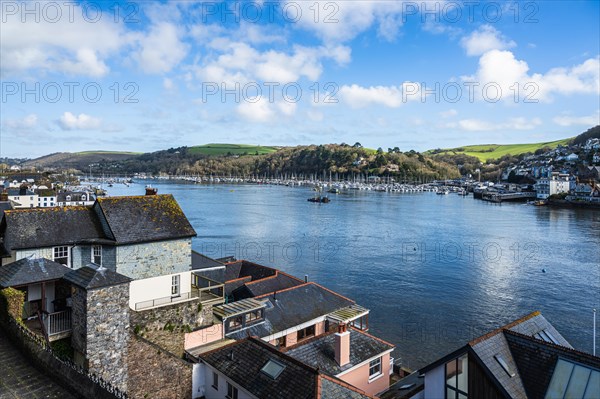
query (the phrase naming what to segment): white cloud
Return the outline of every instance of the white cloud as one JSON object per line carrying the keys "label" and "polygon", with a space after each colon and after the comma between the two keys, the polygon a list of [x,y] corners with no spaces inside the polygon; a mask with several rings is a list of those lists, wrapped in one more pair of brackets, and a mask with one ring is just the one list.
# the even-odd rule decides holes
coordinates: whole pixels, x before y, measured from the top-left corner
{"label": "white cloud", "polygon": [[594,115],[584,116],[578,116],[580,117],[564,115],[553,118],[553,122],[561,126],[570,126],[577,125],[590,126],[594,126],[600,124],[600,111]]}
{"label": "white cloud", "polygon": [[142,70],[148,73],[163,73],[168,72],[174,68],[187,54],[189,46],[182,41],[180,36],[183,35],[174,24],[166,22],[161,22],[152,26],[147,34],[139,40],[140,50],[133,56],[139,64]]}
{"label": "white cloud", "polygon": [[396,108],[409,101],[420,99],[420,84],[411,82],[405,82],[398,86],[376,86],[364,87],[354,84],[350,86],[346,85],[342,86],[339,91],[339,98],[353,108],[360,108],[368,106],[372,104],[377,104],[392,108]]}
{"label": "white cloud", "polygon": [[3,124],[6,128],[18,130],[23,130],[32,129],[36,127],[38,123],[38,116],[35,114],[30,114],[21,119],[7,119]]}
{"label": "white cloud", "polygon": [[443,118],[447,118],[458,115],[458,111],[454,109],[448,109],[450,110],[440,112],[439,115]]}
{"label": "white cloud", "polygon": [[490,25],[483,25],[476,31],[474,31],[468,36],[463,37],[460,42],[462,47],[464,48],[469,56],[479,56],[491,50],[502,50],[515,47],[516,43],[505,38],[500,32]]}
{"label": "white cloud", "polygon": [[[501,99],[506,101],[525,102],[551,101],[554,94],[600,94],[600,65],[599,58],[588,59],[581,64],[565,68],[554,68],[544,74],[538,73],[530,74],[527,62],[516,59],[511,51],[491,50],[482,55],[479,60],[479,67],[475,75],[461,77],[466,82],[474,82],[479,85],[475,92],[481,100],[484,85],[491,85],[501,89]],[[491,89],[487,98],[495,98],[495,89]]]}
{"label": "white cloud", "polygon": [[174,88],[174,84],[172,80],[173,79],[168,78],[164,78],[163,81],[163,88],[168,91],[172,90]]}
{"label": "white cloud", "polygon": [[510,118],[508,121],[499,123],[486,121],[479,119],[464,119],[457,122],[458,123],[452,122],[446,124],[446,127],[453,128],[457,127],[464,131],[475,132],[495,131],[502,130],[531,130],[542,124],[541,118],[535,118],[529,119],[521,117],[516,117],[514,118]]}
{"label": "white cloud", "polygon": [[86,114],[75,115],[70,112],[64,112],[58,121],[59,126],[64,130],[91,130],[99,128],[101,125],[101,120]]}
{"label": "white cloud", "polygon": [[238,105],[237,110],[238,114],[243,118],[249,121],[256,122],[269,122],[275,117],[275,112],[272,107],[267,98],[263,97],[257,98],[251,98],[246,101],[243,101]]}

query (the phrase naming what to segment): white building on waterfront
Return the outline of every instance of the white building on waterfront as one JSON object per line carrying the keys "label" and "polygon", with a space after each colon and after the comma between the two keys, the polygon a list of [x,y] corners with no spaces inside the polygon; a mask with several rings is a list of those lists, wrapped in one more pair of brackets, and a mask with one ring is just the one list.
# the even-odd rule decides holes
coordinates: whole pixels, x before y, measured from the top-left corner
{"label": "white building on waterfront", "polygon": [[551,176],[540,178],[535,185],[538,199],[546,199],[551,195],[563,193],[567,193],[575,188],[576,182],[570,175],[557,172],[552,172]]}

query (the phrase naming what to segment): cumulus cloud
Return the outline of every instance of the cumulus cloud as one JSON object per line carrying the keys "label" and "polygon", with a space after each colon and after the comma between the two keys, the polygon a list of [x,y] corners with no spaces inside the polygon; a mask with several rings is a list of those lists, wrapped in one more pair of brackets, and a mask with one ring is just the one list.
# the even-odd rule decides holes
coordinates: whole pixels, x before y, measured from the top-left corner
{"label": "cumulus cloud", "polygon": [[244,119],[254,122],[268,122],[272,120],[275,115],[275,111],[274,111],[272,106],[269,102],[267,98],[263,97],[256,98],[251,98],[246,101],[242,101],[237,107],[237,111],[240,116]]}
{"label": "cumulus cloud", "polygon": [[568,126],[579,125],[588,126],[592,126],[600,124],[600,112],[592,115],[586,116],[574,116],[564,115],[553,118],[553,122],[558,125],[567,127]]}
{"label": "cumulus cloud", "polygon": [[474,31],[468,36],[463,37],[460,42],[461,46],[466,50],[468,56],[479,56],[491,50],[502,50],[511,48],[516,46],[516,42],[506,39],[500,32],[490,25],[483,25],[478,30]]}
{"label": "cumulus cloud", "polygon": [[89,130],[98,129],[101,125],[101,120],[99,119],[83,113],[76,115],[70,112],[64,112],[58,121],[58,125],[64,130]]}
{"label": "cumulus cloud", "polygon": [[545,73],[529,73],[529,66],[526,61],[517,59],[512,52],[504,50],[490,50],[480,57],[478,70],[474,75],[462,77],[463,81],[476,83],[480,86],[476,93],[482,93],[482,88],[486,85],[492,85],[496,88],[500,88],[501,94],[501,99],[506,101],[525,102],[552,101],[554,94],[600,94],[600,65],[599,58],[591,58],[578,65],[567,67],[554,68]]}
{"label": "cumulus cloud", "polygon": [[458,113],[459,112],[455,109],[450,109],[446,111],[443,111],[439,113],[442,118],[448,118],[454,116],[456,116]]}
{"label": "cumulus cloud", "polygon": [[182,34],[174,24],[166,22],[161,22],[152,26],[148,33],[139,40],[139,44],[140,48],[134,56],[143,71],[149,73],[163,73],[171,71],[187,54],[189,46],[183,42],[181,38]]}
{"label": "cumulus cloud", "polygon": [[382,105],[391,108],[396,108],[409,101],[420,99],[420,84],[411,82],[405,82],[397,86],[376,86],[364,87],[354,84],[349,86],[347,85],[342,86],[339,91],[339,98],[353,108],[360,108],[375,104]]}

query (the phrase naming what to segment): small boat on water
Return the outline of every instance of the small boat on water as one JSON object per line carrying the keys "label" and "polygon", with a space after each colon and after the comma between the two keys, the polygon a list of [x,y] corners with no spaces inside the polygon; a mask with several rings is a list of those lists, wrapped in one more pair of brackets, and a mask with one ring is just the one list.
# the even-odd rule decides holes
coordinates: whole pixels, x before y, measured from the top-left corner
{"label": "small boat on water", "polygon": [[317,203],[329,203],[330,201],[331,200],[327,197],[317,197],[319,196],[307,199],[307,201]]}
{"label": "small boat on water", "polygon": [[449,193],[449,191],[445,190],[440,190],[442,191],[437,191],[437,193],[435,194],[440,195],[448,195]]}
{"label": "small boat on water", "polygon": [[332,188],[327,191],[330,193],[339,194],[340,192],[341,191],[337,188]]}
{"label": "small boat on water", "polygon": [[528,204],[530,205],[539,206],[543,206],[547,205],[547,202],[544,200],[537,200],[535,201],[529,201]]}

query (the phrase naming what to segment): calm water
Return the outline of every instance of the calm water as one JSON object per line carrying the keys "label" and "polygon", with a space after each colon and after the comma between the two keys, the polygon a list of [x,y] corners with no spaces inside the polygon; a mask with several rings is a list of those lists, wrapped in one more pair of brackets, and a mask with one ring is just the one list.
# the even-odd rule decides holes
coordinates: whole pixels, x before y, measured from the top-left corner
{"label": "calm water", "polygon": [[[330,204],[313,204],[305,200],[313,194],[309,189],[272,186],[202,185],[155,183],[160,193],[173,193],[199,235],[193,242],[194,249],[213,257],[234,256],[273,266],[300,277],[304,276],[353,299],[370,310],[370,332],[397,345],[394,357],[402,359],[402,365],[417,368],[463,345],[469,340],[535,310],[540,310],[577,349],[592,352],[592,308],[600,309],[600,212],[534,207],[521,204],[492,204],[456,195],[438,196],[433,193],[405,194],[351,191],[347,194],[332,195]],[[131,195],[143,193],[143,183],[129,186],[117,185],[109,190],[110,195]]]}

